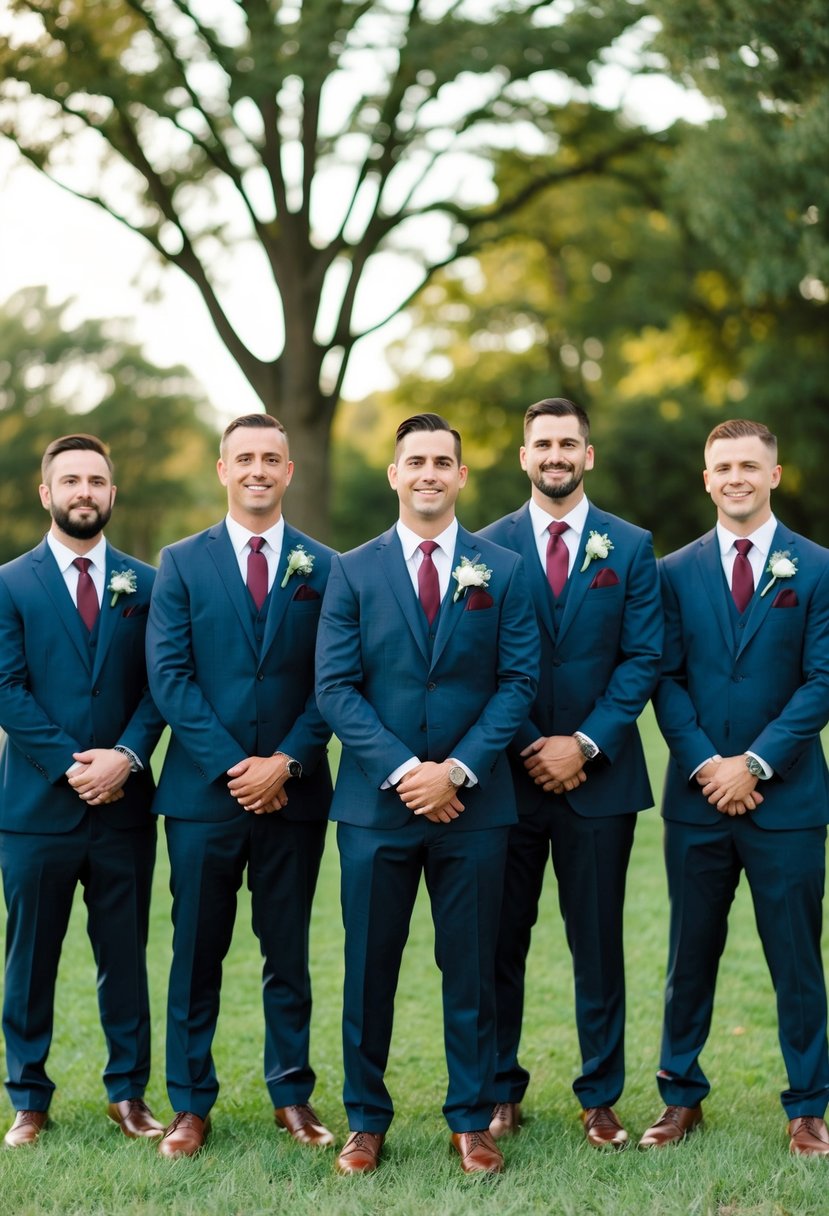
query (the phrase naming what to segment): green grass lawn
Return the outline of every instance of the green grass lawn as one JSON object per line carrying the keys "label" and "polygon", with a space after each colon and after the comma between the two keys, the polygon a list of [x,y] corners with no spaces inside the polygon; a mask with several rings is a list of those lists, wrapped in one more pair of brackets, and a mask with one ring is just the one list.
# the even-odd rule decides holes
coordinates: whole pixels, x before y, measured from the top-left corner
{"label": "green grass lawn", "polygon": [[[389,1081],[398,1108],[381,1170],[371,1178],[339,1179],[333,1172],[333,1153],[306,1151],[275,1131],[262,1075],[262,1019],[259,992],[260,958],[251,932],[247,897],[241,898],[235,938],[224,974],[222,1011],[215,1048],[222,1091],[214,1111],[214,1133],[197,1160],[163,1161],[148,1144],[127,1141],[104,1117],[105,1098],[100,1076],[104,1051],[97,1015],[94,972],[84,926],[83,904],[79,898],[63,954],[50,1072],[59,1086],[52,1106],[53,1126],[35,1151],[0,1152],[0,1216],[38,1216],[42,1213],[251,1216],[263,1213],[336,1216],[427,1213],[431,1216],[526,1213],[735,1216],[829,1213],[829,1161],[791,1159],[778,1094],[786,1082],[778,1046],[772,989],[758,943],[748,893],[742,886],[731,918],[731,934],[721,970],[714,1024],[704,1062],[713,1086],[703,1131],[677,1150],[601,1154],[585,1145],[571,1084],[578,1067],[570,967],[550,872],[530,960],[522,1061],[533,1073],[521,1135],[506,1143],[507,1171],[500,1180],[465,1179],[450,1151],[441,1109],[445,1087],[441,1012],[427,901],[418,903],[399,991]],[[618,1110],[634,1139],[662,1109],[653,1078],[658,1052],[668,913],[659,816],[653,811],[640,816],[629,877],[626,922],[628,991],[628,1083]],[[312,1048],[318,1078],[314,1104],[342,1141],[347,1131],[341,1103],[340,1008],[342,953],[336,846],[331,829],[314,913],[312,947],[315,994]],[[164,1001],[171,940],[166,858],[161,836],[150,946],[155,1068],[147,1098],[160,1119],[169,1117],[163,1074]],[[648,713],[644,728],[656,791],[661,785],[665,751]]]}

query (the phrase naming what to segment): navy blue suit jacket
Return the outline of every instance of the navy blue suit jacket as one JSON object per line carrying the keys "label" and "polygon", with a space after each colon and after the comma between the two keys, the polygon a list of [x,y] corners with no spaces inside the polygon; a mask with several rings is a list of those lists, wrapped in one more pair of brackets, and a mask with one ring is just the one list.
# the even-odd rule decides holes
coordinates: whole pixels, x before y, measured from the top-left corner
{"label": "navy blue suit jacket", "polygon": [[664,817],[690,823],[713,824],[722,818],[707,802],[690,774],[714,754],[731,756],[752,750],[776,771],[772,778],[757,785],[765,801],[750,814],[760,828],[779,829],[818,826],[829,822],[829,777],[819,735],[829,716],[829,551],[778,524],[771,552],[787,550],[797,565],[795,577],[777,581],[766,595],[759,594],[771,576],[765,573],[739,627],[732,614],[715,530],[661,561],[666,623],[666,639],[663,672],[654,699],[658,720],[671,752],[663,808]]}
{"label": "navy blue suit jacket", "polygon": [[465,810],[451,825],[459,831],[503,825],[516,821],[515,801],[505,750],[527,711],[535,690],[538,666],[538,632],[520,558],[459,528],[452,568],[457,568],[463,555],[492,569],[486,592],[470,589],[454,602],[455,581],[450,579],[430,647],[427,623],[408,572],[395,526],[383,535],[334,560],[324,602],[317,647],[317,700],[321,711],[344,745],[331,817],[355,825],[392,828],[408,824],[413,817],[393,789],[380,789],[390,774],[412,757],[439,762],[451,757],[463,762],[479,778],[477,786],[460,791]]}
{"label": "navy blue suit jacket", "polygon": [[106,544],[106,586],[117,571],[134,570],[137,592],[120,595],[113,607],[111,592],[104,591],[94,647],[45,538],[35,549],[0,567],[0,726],[8,733],[0,763],[0,829],[41,835],[68,832],[80,823],[88,808],[64,778],[74,752],[125,744],[141,759],[145,771],[130,775],[124,787],[124,798],[95,809],[118,827],[133,828],[148,815],[154,787],[148,763],[164,725],[148,691],[144,644],[154,569]]}
{"label": "navy blue suit jacket", "polygon": [[[522,555],[539,623],[541,645],[539,685],[535,702],[515,737],[512,753],[520,816],[529,816],[541,808],[548,796],[528,776],[518,753],[540,736],[569,735],[580,729],[595,742],[603,754],[588,765],[588,780],[565,796],[575,812],[588,817],[637,812],[654,804],[636,721],[652,692],[659,673],[663,628],[658,574],[649,533],[590,504],[578,558],[571,573],[558,630],[553,623],[554,601],[540,562],[528,503],[518,510],[487,527],[479,534]],[[608,536],[614,546],[606,559],[595,559],[582,571],[584,546],[591,530]]]}
{"label": "navy blue suit jacket", "polygon": [[[153,808],[156,813],[176,818],[217,822],[235,817],[242,810],[227,788],[227,770],[250,755],[267,756],[281,750],[303,764],[302,778],[288,782],[288,804],[280,814],[289,819],[326,819],[332,790],[325,748],[331,734],[317,709],[314,697],[313,657],[318,620],[333,551],[286,523],[279,568],[271,590],[261,646],[256,640],[250,599],[224,521],[164,549],[152,601],[147,638],[149,681],[158,706],[173,730]],[[299,544],[315,559],[310,575],[295,574],[281,587],[289,553]]]}

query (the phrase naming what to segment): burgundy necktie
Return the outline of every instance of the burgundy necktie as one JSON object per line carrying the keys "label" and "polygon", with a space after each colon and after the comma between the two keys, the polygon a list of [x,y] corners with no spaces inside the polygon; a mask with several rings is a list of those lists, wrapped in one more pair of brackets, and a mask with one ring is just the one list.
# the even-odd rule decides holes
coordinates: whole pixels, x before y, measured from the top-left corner
{"label": "burgundy necktie", "polygon": [[430,626],[433,622],[438,613],[440,605],[440,589],[438,573],[432,558],[433,551],[439,547],[435,541],[424,541],[418,546],[424,555],[418,569],[418,588],[420,601]]}
{"label": "burgundy necktie", "polygon": [[752,569],[747,555],[752,546],[752,541],[745,539],[735,540],[735,547],[737,551],[733,566],[731,591],[737,609],[740,614],[744,612],[754,592],[754,581]]}
{"label": "burgundy necktie", "polygon": [[252,536],[249,541],[250,550],[247,565],[247,586],[256,606],[257,610],[260,610],[268,594],[268,565],[267,560],[261,550],[265,540],[260,536]]}
{"label": "burgundy necktie", "polygon": [[554,596],[558,598],[567,582],[569,562],[569,553],[566,545],[562,538],[562,533],[568,529],[569,524],[559,521],[554,521],[548,526],[549,537],[546,556],[546,573]]}
{"label": "burgundy necktie", "polygon": [[84,558],[75,558],[73,564],[79,571],[77,590],[77,608],[84,623],[89,631],[93,631],[99,612],[99,606],[97,594],[92,577],[89,573],[90,559]]}

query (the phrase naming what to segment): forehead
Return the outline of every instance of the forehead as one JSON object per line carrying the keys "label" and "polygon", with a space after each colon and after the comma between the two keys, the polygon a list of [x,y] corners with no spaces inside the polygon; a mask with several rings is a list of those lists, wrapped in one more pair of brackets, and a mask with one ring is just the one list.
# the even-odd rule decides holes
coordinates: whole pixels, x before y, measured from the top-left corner
{"label": "forehead", "polygon": [[99,453],[88,450],[75,450],[58,453],[51,463],[49,471],[49,480],[60,479],[77,476],[92,477],[101,477],[107,481],[111,480],[109,468],[106,459]]}
{"label": "forehead", "polygon": [[578,419],[572,415],[557,416],[553,415],[538,415],[531,422],[527,432],[526,441],[528,445],[555,440],[573,439],[586,445],[586,440],[580,431]]}
{"label": "forehead", "polygon": [[226,460],[237,459],[244,455],[266,455],[275,454],[286,458],[288,449],[286,434],[274,427],[243,427],[239,426],[224,440],[224,456]]}
{"label": "forehead", "polygon": [[771,468],[774,464],[774,457],[772,452],[757,435],[731,439],[725,438],[716,439],[708,448],[706,454],[706,465],[709,470],[721,464],[731,465],[736,464],[760,464]]}
{"label": "forehead", "polygon": [[408,433],[401,442],[398,448],[396,459],[396,463],[401,463],[406,460],[421,458],[448,458],[456,462],[455,443],[453,435],[447,431],[417,431]]}

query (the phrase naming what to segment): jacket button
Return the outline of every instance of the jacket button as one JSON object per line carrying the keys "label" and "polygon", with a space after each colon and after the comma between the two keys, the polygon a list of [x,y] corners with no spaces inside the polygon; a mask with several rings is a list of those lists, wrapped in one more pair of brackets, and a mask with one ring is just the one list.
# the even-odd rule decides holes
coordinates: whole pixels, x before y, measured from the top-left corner
{"label": "jacket button", "polygon": [[100,688],[94,688],[92,694],[95,698],[96,697],[100,696],[101,692]]}
{"label": "jacket button", "polygon": [[433,691],[436,689],[437,685],[435,682],[428,682],[426,687],[428,691]]}
{"label": "jacket button", "polygon": [[264,678],[264,674],[262,672],[258,672],[257,675],[257,680],[262,682]]}

